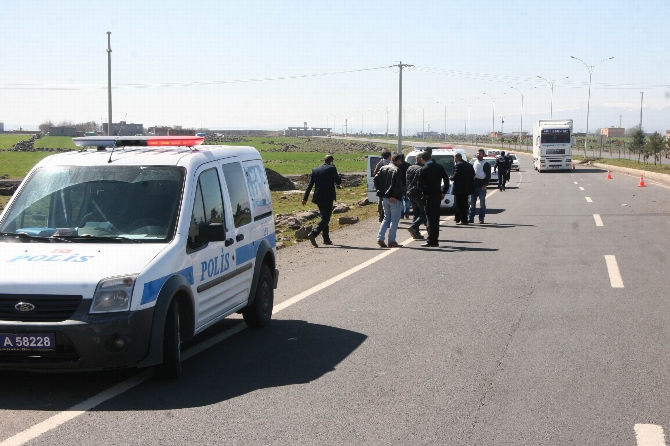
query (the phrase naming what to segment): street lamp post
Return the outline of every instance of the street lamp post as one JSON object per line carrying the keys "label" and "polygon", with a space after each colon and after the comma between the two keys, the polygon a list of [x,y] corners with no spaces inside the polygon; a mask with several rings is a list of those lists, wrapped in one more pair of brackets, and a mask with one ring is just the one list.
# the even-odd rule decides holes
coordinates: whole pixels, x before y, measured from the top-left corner
{"label": "street lamp post", "polygon": [[108,58],[108,136],[113,136],[112,111],[112,102],[111,79],[111,32],[107,32],[108,40],[108,46],[107,50]]}
{"label": "street lamp post", "polygon": [[568,79],[568,77],[565,77],[555,81],[550,81],[540,76],[536,76],[539,78],[543,80],[549,84],[551,89],[551,102],[550,107],[551,119],[553,119],[553,96],[554,84],[555,84],[563,80]]}
{"label": "street lamp post", "polygon": [[470,118],[471,114],[470,113],[471,103],[463,99],[459,99],[464,102],[468,105],[468,117],[466,129],[465,133],[466,139],[467,141],[468,134],[468,130],[472,130],[470,128]]}
{"label": "street lamp post", "polygon": [[[592,74],[596,66],[605,61],[613,59],[615,57],[610,57],[602,60],[595,65],[591,66],[587,64],[582,60],[573,56],[569,56],[572,58],[578,60],[584,64],[587,68],[589,72],[589,85],[587,107],[587,123],[585,136],[584,149],[584,155],[586,158],[587,140],[588,142],[589,124],[590,104],[591,88]],[[595,148],[594,150],[594,157],[595,155]]]}
{"label": "street lamp post", "polygon": [[444,109],[444,132],[445,144],[447,141],[447,128],[446,124],[447,118],[447,108],[446,104],[442,103],[438,101],[437,103],[443,105]]}
{"label": "street lamp post", "polygon": [[419,106],[422,110],[422,141],[425,141],[425,108],[421,106]]}
{"label": "street lamp post", "polygon": [[[493,109],[492,128],[492,133],[495,133],[495,98],[489,94],[487,93],[482,93],[487,96],[488,96],[492,99]],[[506,93],[502,93],[503,96]]]}
{"label": "street lamp post", "polygon": [[526,93],[531,90],[537,88],[536,86],[534,87],[528,88],[528,89],[522,92],[518,89],[514,87],[509,87],[519,92],[521,96],[521,110],[520,129],[519,133],[520,143],[520,148],[521,146],[521,138],[523,137],[522,132],[523,134],[523,103],[525,93]]}

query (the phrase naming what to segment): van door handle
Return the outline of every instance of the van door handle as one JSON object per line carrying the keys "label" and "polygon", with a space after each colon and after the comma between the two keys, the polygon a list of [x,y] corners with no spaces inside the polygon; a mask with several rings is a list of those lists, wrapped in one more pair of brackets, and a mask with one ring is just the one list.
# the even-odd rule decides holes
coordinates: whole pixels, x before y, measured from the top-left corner
{"label": "van door handle", "polygon": [[235,241],[231,238],[230,238],[225,241],[225,246],[227,247],[233,245]]}
{"label": "van door handle", "polygon": [[236,241],[238,241],[238,242],[243,240],[244,238],[244,234],[240,234],[236,235]]}

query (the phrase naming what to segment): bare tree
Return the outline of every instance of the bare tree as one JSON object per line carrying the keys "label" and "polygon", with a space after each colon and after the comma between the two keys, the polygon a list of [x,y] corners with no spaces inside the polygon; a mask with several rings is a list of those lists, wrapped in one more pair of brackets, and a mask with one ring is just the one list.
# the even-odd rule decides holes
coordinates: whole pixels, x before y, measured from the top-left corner
{"label": "bare tree", "polygon": [[41,133],[46,134],[49,132],[49,128],[54,126],[53,122],[50,120],[45,120],[38,127]]}

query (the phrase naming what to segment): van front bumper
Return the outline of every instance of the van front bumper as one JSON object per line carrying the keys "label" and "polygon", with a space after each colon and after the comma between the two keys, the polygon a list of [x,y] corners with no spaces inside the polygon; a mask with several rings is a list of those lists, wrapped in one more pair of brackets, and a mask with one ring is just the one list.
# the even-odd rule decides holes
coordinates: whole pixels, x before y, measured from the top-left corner
{"label": "van front bumper", "polygon": [[[56,349],[48,351],[25,350],[21,351],[0,351],[0,370],[66,371],[71,370],[98,370],[134,367],[147,356],[153,318],[153,308],[138,311],[119,313],[84,315],[79,311],[69,320],[61,322],[26,322],[0,321],[0,333],[54,333],[56,340]],[[80,308],[85,307],[89,309],[83,300]],[[124,346],[119,347],[121,339]]]}

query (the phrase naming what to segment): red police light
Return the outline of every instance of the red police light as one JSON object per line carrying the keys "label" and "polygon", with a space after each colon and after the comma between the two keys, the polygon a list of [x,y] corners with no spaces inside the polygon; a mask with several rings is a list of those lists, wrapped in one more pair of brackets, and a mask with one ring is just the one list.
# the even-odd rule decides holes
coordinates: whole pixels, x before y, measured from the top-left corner
{"label": "red police light", "polygon": [[146,146],[193,146],[202,144],[204,141],[204,137],[194,136],[166,136],[162,137],[148,137],[146,140]]}

